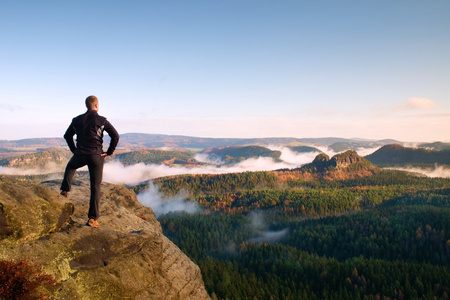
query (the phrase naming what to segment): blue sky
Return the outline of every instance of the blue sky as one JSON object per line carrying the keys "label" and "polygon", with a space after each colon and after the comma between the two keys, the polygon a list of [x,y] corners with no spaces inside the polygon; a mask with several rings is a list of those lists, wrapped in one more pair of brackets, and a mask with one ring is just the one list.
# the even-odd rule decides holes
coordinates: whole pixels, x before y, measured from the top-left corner
{"label": "blue sky", "polygon": [[134,132],[211,137],[334,137],[378,139],[392,138],[402,141],[450,141],[450,1],[335,0],[307,1],[48,1],[7,1],[0,5],[0,34],[2,41],[0,49],[0,141],[37,137],[61,137],[73,117],[85,111],[84,99],[93,93],[100,99],[100,114],[106,116],[120,133]]}

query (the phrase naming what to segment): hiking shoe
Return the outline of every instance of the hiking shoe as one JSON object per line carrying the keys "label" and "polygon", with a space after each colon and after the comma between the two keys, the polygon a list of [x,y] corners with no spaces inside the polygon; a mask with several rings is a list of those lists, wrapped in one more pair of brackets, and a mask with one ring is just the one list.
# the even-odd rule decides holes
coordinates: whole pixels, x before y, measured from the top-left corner
{"label": "hiking shoe", "polygon": [[87,221],[86,225],[88,226],[97,228],[100,227],[100,223],[99,225],[98,221],[95,220],[91,218]]}
{"label": "hiking shoe", "polygon": [[61,191],[60,194],[65,197],[67,198],[68,196],[68,191]]}

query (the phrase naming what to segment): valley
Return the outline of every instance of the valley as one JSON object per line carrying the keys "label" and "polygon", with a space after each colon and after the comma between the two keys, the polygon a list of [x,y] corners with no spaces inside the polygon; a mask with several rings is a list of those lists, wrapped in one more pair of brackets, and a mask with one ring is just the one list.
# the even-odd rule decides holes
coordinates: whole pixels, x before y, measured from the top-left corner
{"label": "valley", "polygon": [[[432,177],[405,170],[439,170],[449,173],[448,150],[446,143],[419,144],[414,147],[393,140],[373,141],[337,139],[210,139],[132,134],[125,137],[120,149],[105,166],[105,181],[125,185],[136,194],[141,204],[152,208],[166,236],[200,267],[207,292],[214,299],[434,299],[448,299],[450,292],[450,176],[437,175]],[[55,142],[38,140],[34,146],[28,142],[25,153],[21,142],[0,144],[3,149],[0,170],[4,173],[14,170],[20,179],[20,170],[35,170],[26,177],[41,180],[60,178],[71,153],[62,145],[55,147]],[[77,179],[87,179],[87,171],[80,170]]]}
{"label": "valley", "polygon": [[156,179],[152,182],[160,193],[146,192],[147,184],[135,186],[141,203],[149,203],[162,195],[168,203],[183,192],[183,197],[199,206],[193,214],[182,209],[157,216],[166,235],[201,268],[208,292],[219,299],[375,299],[379,298],[394,299],[447,299],[450,291],[450,179],[421,177],[400,171],[378,169],[361,157],[349,164],[342,164],[354,153],[341,154],[341,164],[322,169],[319,160],[306,167],[290,170],[213,175],[182,175]]}

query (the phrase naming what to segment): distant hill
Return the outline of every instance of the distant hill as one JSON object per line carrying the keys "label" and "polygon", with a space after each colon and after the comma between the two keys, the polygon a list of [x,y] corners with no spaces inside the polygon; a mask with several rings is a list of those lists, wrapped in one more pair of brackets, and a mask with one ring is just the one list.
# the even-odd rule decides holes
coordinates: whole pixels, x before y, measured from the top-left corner
{"label": "distant hill", "polygon": [[365,158],[375,164],[381,166],[432,166],[436,164],[446,165],[450,165],[450,150],[442,150],[440,151],[421,148],[410,148],[397,144],[390,144],[392,145],[387,145],[381,148],[370,155],[366,156]]}
{"label": "distant hill", "polygon": [[166,147],[167,148],[181,148],[202,149],[214,147],[249,145],[260,144],[264,145],[275,144],[283,144],[298,143],[298,139],[292,138],[267,138],[255,139],[225,138],[209,138],[174,135],[151,134],[133,133],[121,134],[120,145],[122,147],[133,149],[137,147],[158,148]]}
{"label": "distant hill", "polygon": [[442,150],[450,150],[450,143],[436,142],[432,143],[424,143],[419,145],[420,148],[424,148],[428,149],[441,151]]}
{"label": "distant hill", "polygon": [[8,153],[15,152],[13,150],[5,148],[0,148],[0,153]]}
{"label": "distant hill", "polygon": [[331,147],[335,152],[344,151],[350,149],[379,147],[391,143],[402,143],[394,140],[382,140],[378,141],[354,139],[349,139],[332,137],[322,138],[294,138],[290,137],[270,138],[249,138],[245,139],[239,138],[208,138],[184,136],[134,133],[121,134],[120,146],[127,148],[139,147],[158,148],[164,147],[173,148],[185,148],[202,149],[218,147],[259,145],[260,146],[279,145],[295,147],[300,146],[322,146]]}
{"label": "distant hill", "polygon": [[[320,147],[327,147],[336,152],[344,152],[348,150],[358,150],[362,148],[368,148],[382,147],[377,151],[365,158],[379,166],[404,166],[408,165],[429,167],[435,164],[450,165],[450,144],[441,142],[419,144],[419,148],[407,148],[400,142],[392,140],[378,140],[348,139],[332,137],[324,138],[251,138],[247,139],[229,138],[208,138],[172,135],[133,133],[121,134],[120,140],[115,156],[123,163],[127,165],[142,162],[148,164],[166,164],[201,165],[202,163],[194,159],[195,153],[201,152],[214,156],[229,165],[253,157],[269,157],[278,162],[281,152],[271,150],[267,147],[273,145],[284,146],[297,153],[321,153]],[[63,138],[36,138],[11,141],[0,140],[0,166],[28,168],[32,167],[42,168],[44,164],[51,162],[59,165],[68,160],[71,155]],[[105,148],[109,143],[109,137],[105,135]],[[34,156],[30,154],[44,153]]]}
{"label": "distant hill", "polygon": [[[195,149],[200,150],[215,147],[238,146],[258,145],[261,146],[275,145],[290,146],[323,146],[330,147],[337,152],[350,149],[363,148],[371,148],[388,144],[394,142],[391,140],[384,140],[376,141],[330,137],[324,138],[294,138],[290,137],[270,138],[209,138],[174,135],[151,134],[137,133],[126,133],[121,135],[118,150],[131,150],[143,148],[161,148],[184,149]],[[12,141],[4,140],[0,140],[0,153],[18,149],[30,152],[49,148],[62,148],[67,149],[67,145],[62,137],[60,138],[43,138],[25,139]],[[105,143],[109,143],[109,136],[105,135]]]}
{"label": "distant hill", "polygon": [[277,161],[280,157],[281,153],[280,151],[273,151],[267,148],[260,146],[231,146],[227,147],[209,148],[201,152],[207,154],[214,159],[219,159],[224,162],[229,164],[233,163],[237,163],[244,160],[251,158],[264,157],[269,157]]}
{"label": "distant hill", "polygon": [[289,146],[291,147],[287,147],[291,150],[298,153],[309,153],[314,152],[321,153],[322,151],[314,147],[308,146]]}
{"label": "distant hill", "polygon": [[340,152],[348,150],[355,150],[361,148],[373,148],[380,147],[387,144],[399,143],[401,143],[395,140],[386,139],[384,140],[375,141],[359,140],[348,140],[340,141],[333,143],[329,146],[329,148],[336,152]]}
{"label": "distant hill", "polygon": [[191,165],[197,165],[201,163],[194,159],[194,153],[190,151],[184,150],[172,150],[150,149],[143,149],[139,150],[118,154],[114,157],[125,165],[131,165],[139,163],[152,164],[165,164],[172,165],[176,164]]}
{"label": "distant hill", "polygon": [[0,140],[0,148],[5,148],[1,150],[4,150],[15,148],[52,148],[65,147],[67,142],[62,138],[33,138],[31,139],[25,139],[9,141],[5,140]]}
{"label": "distant hill", "polygon": [[[279,190],[290,189],[296,186],[301,186],[307,182],[311,182],[323,179],[331,181],[336,180],[344,180],[368,177],[383,171],[383,170],[374,166],[364,158],[359,156],[355,151],[350,150],[334,156],[331,159],[324,153],[319,154],[313,162],[299,168],[291,169],[282,169],[271,171],[265,171],[219,174],[189,174],[160,177],[152,180],[165,195],[175,195],[184,189],[192,195],[197,195],[198,193],[211,194],[223,192],[226,193],[235,193],[241,190],[261,190],[272,189]],[[133,187],[136,192],[141,192],[149,187],[149,182],[147,181]]]}
{"label": "distant hill", "polygon": [[46,169],[64,166],[68,161],[71,158],[72,154],[70,151],[56,148],[57,149],[50,149],[28,154],[22,155],[1,159],[0,160],[0,166],[7,167],[27,169]]}

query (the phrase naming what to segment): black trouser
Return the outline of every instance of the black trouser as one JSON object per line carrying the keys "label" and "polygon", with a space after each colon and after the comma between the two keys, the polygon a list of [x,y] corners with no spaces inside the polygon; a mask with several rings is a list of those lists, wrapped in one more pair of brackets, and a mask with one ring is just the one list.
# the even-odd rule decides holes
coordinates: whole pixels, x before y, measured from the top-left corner
{"label": "black trouser", "polygon": [[70,191],[72,183],[73,178],[77,169],[87,165],[88,167],[90,178],[90,187],[91,191],[90,198],[90,205],[88,214],[88,218],[92,218],[96,220],[99,218],[99,209],[101,194],[101,186],[103,170],[104,160],[102,156],[98,154],[92,155],[74,154],[68,163],[65,170],[64,178],[61,185],[61,191]]}

